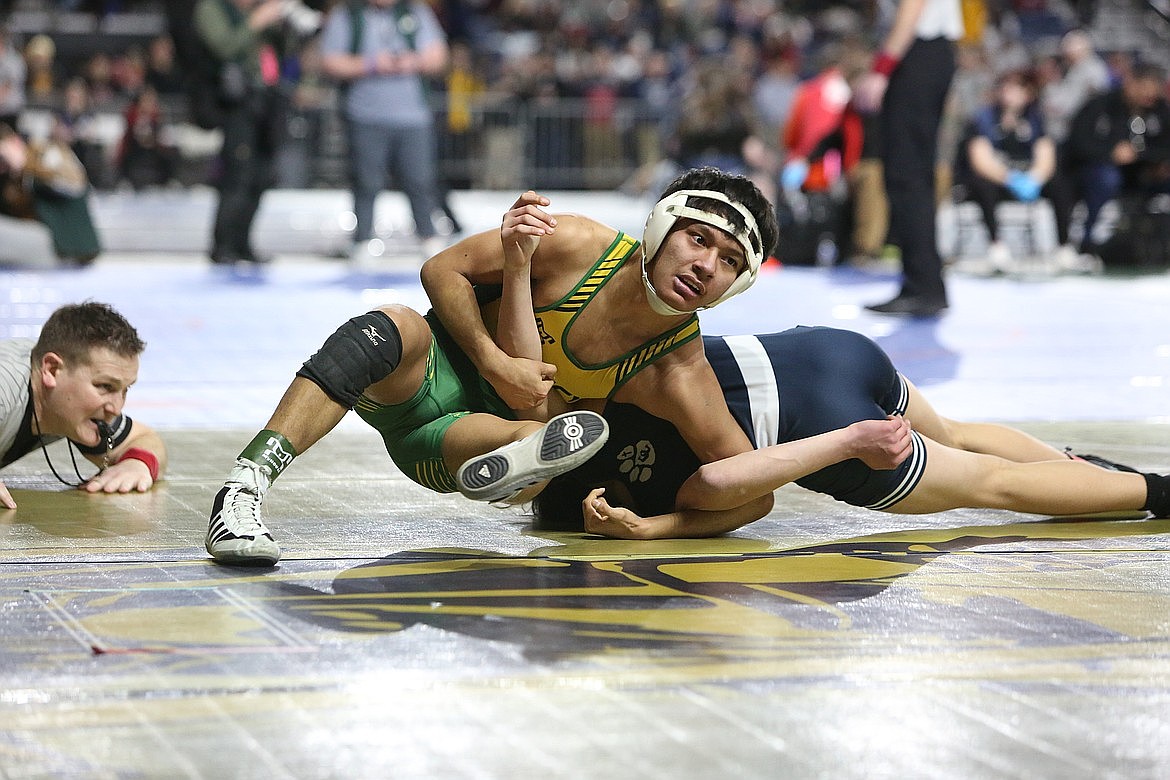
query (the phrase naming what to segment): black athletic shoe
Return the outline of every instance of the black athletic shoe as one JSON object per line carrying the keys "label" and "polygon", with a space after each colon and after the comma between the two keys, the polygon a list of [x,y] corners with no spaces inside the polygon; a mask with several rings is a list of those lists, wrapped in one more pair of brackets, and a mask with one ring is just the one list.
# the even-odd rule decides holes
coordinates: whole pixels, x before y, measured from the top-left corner
{"label": "black athletic shoe", "polygon": [[1102,468],[1114,471],[1118,471],[1134,473],[1140,473],[1135,469],[1126,465],[1114,462],[1104,458],[1090,454],[1081,454],[1073,453],[1070,448],[1066,448],[1065,453],[1070,459],[1086,461]]}
{"label": "black athletic shoe", "polygon": [[943,313],[947,308],[946,300],[912,296],[900,295],[886,302],[864,306],[866,309],[877,313],[888,314],[906,315],[915,318],[926,318],[935,317]]}
{"label": "black athletic shoe", "polygon": [[506,500],[525,488],[569,471],[583,463],[603,446],[608,437],[608,425],[603,417],[591,411],[575,411],[554,417],[540,430],[524,438],[466,462],[458,471],[457,480],[460,492],[467,497],[479,501],[497,501]]}

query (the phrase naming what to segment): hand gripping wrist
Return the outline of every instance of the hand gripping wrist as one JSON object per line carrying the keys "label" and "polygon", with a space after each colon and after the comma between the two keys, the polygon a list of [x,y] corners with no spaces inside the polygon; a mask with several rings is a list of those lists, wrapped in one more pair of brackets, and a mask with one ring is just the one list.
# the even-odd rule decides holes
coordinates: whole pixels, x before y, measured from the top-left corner
{"label": "hand gripping wrist", "polygon": [[159,459],[151,452],[141,448],[130,448],[116,461],[119,463],[129,459],[139,460],[145,464],[149,471],[152,481],[157,481],[159,473]]}

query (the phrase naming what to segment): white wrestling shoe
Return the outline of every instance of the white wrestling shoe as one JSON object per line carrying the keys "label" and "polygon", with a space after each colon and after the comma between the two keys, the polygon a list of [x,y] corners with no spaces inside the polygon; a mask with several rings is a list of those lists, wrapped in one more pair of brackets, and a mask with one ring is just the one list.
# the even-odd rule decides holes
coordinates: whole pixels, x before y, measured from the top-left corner
{"label": "white wrestling shoe", "polygon": [[586,461],[604,445],[609,435],[608,424],[602,416],[590,411],[575,411],[553,417],[543,428],[524,438],[466,462],[457,472],[457,482],[461,493],[471,499],[481,501],[503,501],[523,489],[571,470]]}
{"label": "white wrestling shoe", "polygon": [[231,565],[274,565],[280,560],[280,549],[261,519],[261,506],[263,497],[271,482],[268,469],[243,458],[237,458],[236,464],[224,486],[215,497],[205,541],[206,550],[216,561]]}

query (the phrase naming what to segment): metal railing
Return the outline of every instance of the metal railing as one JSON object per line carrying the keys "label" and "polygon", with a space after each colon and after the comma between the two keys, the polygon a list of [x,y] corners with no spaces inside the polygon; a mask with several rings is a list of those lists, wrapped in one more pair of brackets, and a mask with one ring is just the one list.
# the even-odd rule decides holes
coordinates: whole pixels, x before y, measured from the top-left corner
{"label": "metal railing", "polygon": [[[449,187],[456,189],[505,189],[532,188],[576,190],[614,189],[630,178],[640,167],[656,162],[662,155],[660,123],[639,100],[623,99],[601,103],[584,99],[521,100],[511,96],[492,96],[478,101],[453,124],[441,99],[435,104],[437,156],[440,174]],[[347,180],[345,135],[342,120],[333,106],[292,113],[289,124],[289,143],[300,146],[307,169],[301,186],[344,186]]]}

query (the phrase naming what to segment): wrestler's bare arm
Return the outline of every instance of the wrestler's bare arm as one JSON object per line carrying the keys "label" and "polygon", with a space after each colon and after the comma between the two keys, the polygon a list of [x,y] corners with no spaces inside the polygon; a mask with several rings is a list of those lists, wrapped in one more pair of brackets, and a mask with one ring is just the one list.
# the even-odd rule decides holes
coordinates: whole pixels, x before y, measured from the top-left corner
{"label": "wrestler's bare arm", "polygon": [[[484,322],[472,286],[476,284],[503,284],[504,253],[499,231],[492,230],[468,237],[429,259],[422,268],[421,280],[436,313],[455,341],[511,408],[520,408],[545,382],[540,366],[530,360],[512,357],[499,347]],[[544,237],[532,257],[530,270],[533,288],[533,300],[537,304],[554,301],[571,287],[596,260],[604,246],[595,252],[595,236],[600,224],[581,216],[555,214],[558,223],[555,233]]]}
{"label": "wrestler's bare arm", "polygon": [[911,451],[910,426],[902,417],[893,417],[886,420],[863,420],[847,427],[804,439],[746,452],[702,466],[678,491],[676,511],[645,518],[626,508],[611,506],[604,496],[604,488],[595,489],[583,500],[582,511],[587,531],[617,538],[638,539],[706,537],[728,532],[760,518],[771,509],[773,492],[783,485],[840,461],[856,457],[875,469],[895,468]]}
{"label": "wrestler's bare arm", "polygon": [[525,358],[542,364],[543,386],[522,406],[514,409],[519,418],[543,421],[550,419],[547,394],[552,388],[556,367],[543,361],[541,337],[536,324],[532,294],[531,265],[532,257],[544,237],[553,235],[558,221],[544,209],[549,205],[549,199],[530,190],[520,196],[503,218],[500,235],[504,258],[502,290],[494,340],[509,355],[516,358]]}

